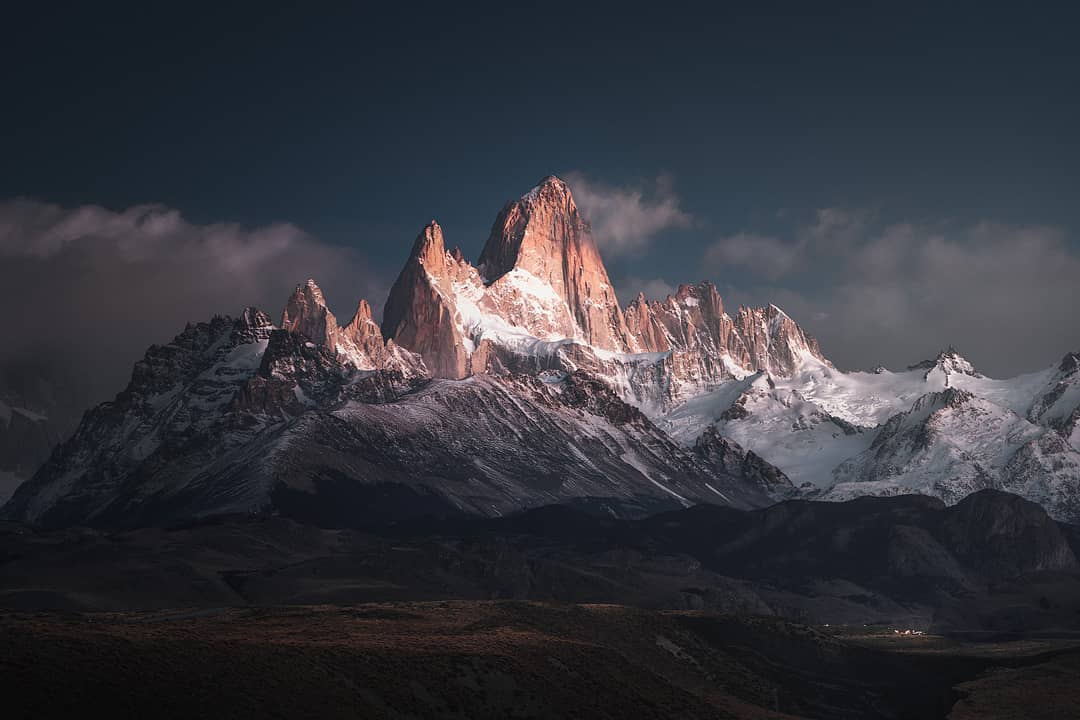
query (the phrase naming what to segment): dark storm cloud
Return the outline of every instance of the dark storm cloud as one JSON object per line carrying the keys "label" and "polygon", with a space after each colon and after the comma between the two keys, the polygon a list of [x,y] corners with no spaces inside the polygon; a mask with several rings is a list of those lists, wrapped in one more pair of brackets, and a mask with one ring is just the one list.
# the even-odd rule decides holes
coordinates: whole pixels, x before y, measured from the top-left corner
{"label": "dark storm cloud", "polygon": [[1080,255],[1060,228],[1034,225],[1026,226],[986,221],[963,225],[952,223],[876,223],[871,213],[830,208],[784,237],[743,233],[720,238],[706,249],[704,257],[713,275],[724,278],[729,302],[777,303],[818,337],[827,355],[843,367],[900,366],[913,363],[952,343],[985,372],[1001,377],[1038,369],[1056,362],[1066,351],[1080,349]]}
{"label": "dark storm cloud", "polygon": [[204,321],[215,314],[237,314],[245,305],[257,305],[276,318],[292,286],[310,276],[320,281],[333,308],[347,320],[359,298],[365,297],[377,305],[382,302],[386,286],[367,271],[357,250],[322,244],[294,225],[283,223],[248,229],[228,222],[202,225],[186,221],[177,210],[153,204],[115,212],[96,206],[66,208],[30,200],[0,202],[0,283],[5,311],[5,340],[0,349],[0,370],[12,364],[50,366],[65,377],[77,377],[89,399],[106,399],[124,386],[131,367],[149,344],[167,342],[190,321]]}

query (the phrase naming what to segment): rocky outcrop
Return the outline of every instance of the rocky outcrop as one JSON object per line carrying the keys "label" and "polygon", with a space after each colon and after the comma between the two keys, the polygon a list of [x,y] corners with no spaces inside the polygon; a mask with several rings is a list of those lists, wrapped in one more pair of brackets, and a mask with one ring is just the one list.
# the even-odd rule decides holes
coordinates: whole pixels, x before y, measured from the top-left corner
{"label": "rocky outcrop", "polygon": [[481,285],[479,275],[458,253],[451,253],[446,250],[441,227],[432,220],[421,232],[414,243],[410,256],[391,289],[384,312],[382,333],[396,344],[421,356],[427,368],[435,377],[462,378],[471,374],[470,358],[474,346],[458,309],[456,288],[470,286],[474,289]]}
{"label": "rocky outcrop", "polygon": [[744,450],[738,443],[721,435],[714,424],[708,426],[694,443],[693,450],[695,454],[732,475],[744,477],[747,482],[753,483],[773,499],[783,499],[797,494],[795,487],[784,473],[751,451]]}
{"label": "rocky outcrop", "polygon": [[457,379],[488,371],[493,355],[513,356],[500,364],[512,366],[544,356],[553,356],[561,345],[576,343],[605,350],[626,350],[626,334],[622,316],[599,254],[564,182],[551,177],[520,200],[510,203],[499,217],[481,257],[479,270],[466,261],[458,250],[447,251],[441,228],[433,220],[422,232],[389,294],[382,325],[383,334],[399,345],[421,355],[433,376]]}
{"label": "rocky outcrop", "polygon": [[303,335],[314,343],[324,344],[335,350],[338,343],[339,328],[336,318],[328,309],[323,294],[314,279],[308,279],[305,283],[298,285],[286,303],[282,313],[281,326],[285,330]]}
{"label": "rocky outcrop", "polygon": [[756,371],[762,370],[774,376],[785,377],[790,375],[801,365],[804,358],[811,356],[827,365],[832,365],[822,356],[816,341],[802,330],[788,315],[774,304],[763,308],[740,308],[734,322],[737,332],[741,335],[746,355],[736,357],[739,363]]}
{"label": "rocky outcrop", "polygon": [[789,377],[809,358],[827,367],[832,365],[821,353],[816,341],[776,306],[761,308],[740,307],[734,319],[726,313],[721,297],[712,283],[704,282],[697,285],[683,285],[663,301],[648,301],[641,294],[627,307],[625,315],[632,345],[639,351],[648,353],[671,352],[670,360],[666,359],[672,405],[680,399],[707,391],[726,381],[762,371],[774,377]]}
{"label": "rocky outcrop", "polygon": [[1080,450],[1080,353],[1068,353],[1057,366],[1044,386],[1036,395],[1027,413],[1027,417],[1032,421],[1049,427],[1057,432],[1074,448]]}
{"label": "rocky outcrop", "polygon": [[950,387],[950,377],[958,375],[980,378],[985,377],[977,371],[972,364],[951,346],[940,352],[933,360],[926,360],[908,367],[908,370],[916,370],[925,371],[923,377],[927,382],[944,387]]}
{"label": "rocky outcrop", "polygon": [[359,370],[390,369],[412,376],[422,376],[427,372],[420,358],[399,348],[392,342],[384,341],[380,328],[373,318],[370,304],[364,299],[360,300],[353,318],[346,326],[340,326],[334,314],[328,309],[324,295],[314,279],[308,279],[305,283],[298,285],[288,300],[282,314],[281,329],[304,337],[314,344],[325,347]]}

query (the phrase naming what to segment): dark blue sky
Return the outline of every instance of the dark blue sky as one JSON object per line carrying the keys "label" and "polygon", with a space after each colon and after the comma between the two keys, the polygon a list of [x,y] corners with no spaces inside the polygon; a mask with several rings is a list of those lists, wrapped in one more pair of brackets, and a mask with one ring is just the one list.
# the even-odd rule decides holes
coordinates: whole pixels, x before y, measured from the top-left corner
{"label": "dark blue sky", "polygon": [[1080,221],[1080,17],[1063,3],[992,8],[989,3],[746,3],[697,6],[655,2],[643,13],[626,4],[599,6],[549,2],[480,9],[412,4],[395,9],[354,4],[277,10],[264,5],[220,7],[174,4],[169,12],[146,5],[5,10],[1,43],[6,105],[0,116],[0,198],[23,196],[70,206],[93,202],[115,210],[146,202],[164,203],[196,223],[229,220],[255,226],[279,220],[295,223],[324,241],[360,247],[378,271],[395,272],[422,223],[438,218],[451,241],[475,257],[500,206],[548,173],[578,172],[598,184],[647,186],[666,172],[692,225],[667,231],[637,254],[610,258],[613,277],[681,281],[708,277],[749,297],[773,285],[804,293],[814,276],[764,283],[734,266],[702,266],[702,254],[719,237],[750,231],[794,242],[798,224],[823,207],[872,212],[877,223],[1046,225],[1060,229],[1073,250]]}

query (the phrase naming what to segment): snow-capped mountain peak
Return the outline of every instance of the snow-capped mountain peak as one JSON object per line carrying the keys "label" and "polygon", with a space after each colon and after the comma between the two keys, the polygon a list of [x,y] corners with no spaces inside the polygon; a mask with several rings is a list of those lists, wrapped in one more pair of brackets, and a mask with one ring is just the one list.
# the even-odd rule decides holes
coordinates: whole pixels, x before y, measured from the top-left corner
{"label": "snow-capped mountain peak", "polygon": [[[456,247],[448,249],[441,226],[433,220],[421,229],[387,299],[380,328],[367,301],[359,300],[348,324],[340,325],[314,278],[298,284],[282,310],[280,328],[254,307],[235,320],[219,318],[189,327],[169,345],[151,349],[117,400],[92,411],[64,451],[16,498],[9,515],[23,518],[112,517],[128,506],[175,514],[185,501],[201,511],[274,506],[268,492],[305,493],[320,485],[339,500],[339,481],[354,489],[372,479],[467,511],[494,514],[547,501],[579,499],[594,493],[632,503],[705,501],[752,505],[799,491],[831,500],[866,494],[929,493],[953,502],[979,487],[1014,489],[1043,503],[1055,517],[1080,521],[1080,356],[1070,352],[1056,367],[1003,381],[986,377],[952,347],[906,371],[842,372],[825,357],[816,341],[776,304],[728,311],[713,283],[683,284],[662,300],[639,295],[621,309],[599,251],[567,184],[553,175],[502,208],[475,267]],[[143,488],[131,478],[154,477]]]}
{"label": "snow-capped mountain peak", "polygon": [[809,356],[828,366],[815,341],[778,307],[742,308],[734,319],[726,313],[720,295],[711,283],[685,284],[664,301],[648,300],[642,295],[624,310],[619,305],[599,251],[566,183],[552,175],[501,210],[475,268],[459,254],[447,252],[441,230],[434,222],[422,231],[389,296],[382,326],[385,335],[401,346],[419,354],[436,377],[460,378],[491,372],[583,369],[607,380],[628,401],[651,411],[672,407],[684,399],[726,381],[761,370],[787,377]]}
{"label": "snow-capped mountain peak", "polygon": [[506,205],[498,216],[478,261],[481,273],[489,285],[512,271],[524,272],[561,299],[569,310],[574,326],[568,337],[580,337],[589,345],[607,351],[624,352],[628,350],[626,329],[616,295],[590,229],[578,209],[569,186],[556,176],[549,176],[521,198]]}
{"label": "snow-capped mountain peak", "polygon": [[963,375],[978,378],[985,377],[975,369],[974,365],[961,355],[954,347],[951,346],[941,352],[932,360],[927,360],[909,367],[909,370],[924,370],[924,379],[933,384],[939,384],[943,387],[948,387],[950,383],[950,376]]}

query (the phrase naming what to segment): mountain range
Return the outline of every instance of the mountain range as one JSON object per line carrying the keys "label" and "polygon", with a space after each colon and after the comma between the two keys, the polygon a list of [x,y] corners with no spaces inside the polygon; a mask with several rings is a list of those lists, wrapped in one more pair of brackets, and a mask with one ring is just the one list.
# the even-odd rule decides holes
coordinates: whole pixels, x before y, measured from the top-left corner
{"label": "mountain range", "polygon": [[[728,311],[712,283],[686,284],[664,299],[637,298],[622,308],[588,226],[565,182],[552,176],[502,209],[475,265],[447,243],[434,220],[422,229],[386,300],[381,326],[363,298],[348,323],[339,323],[314,279],[297,285],[277,322],[259,308],[187,326],[170,344],[150,348],[117,398],[88,411],[75,431],[0,510],[1,518],[48,527],[86,525],[127,527],[168,523],[231,513],[273,513],[338,527],[432,515],[503,515],[543,505],[570,504],[593,513],[638,517],[703,503],[750,509],[793,498],[843,500],[864,495],[925,494],[952,504],[981,489],[1007,490],[1039,503],[1058,521],[1080,522],[1080,355],[1073,353],[1041,372],[1004,380],[986,378],[954,349],[900,371],[843,372],[826,358],[816,340],[776,305]],[[0,415],[8,438],[16,415]]]}

